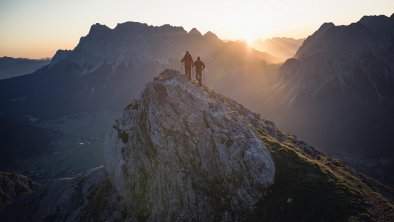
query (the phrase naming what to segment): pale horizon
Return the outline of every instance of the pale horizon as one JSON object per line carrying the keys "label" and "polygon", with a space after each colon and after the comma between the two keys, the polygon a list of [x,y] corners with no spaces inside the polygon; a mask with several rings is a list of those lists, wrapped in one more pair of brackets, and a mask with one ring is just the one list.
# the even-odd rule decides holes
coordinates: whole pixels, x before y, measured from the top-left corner
{"label": "pale horizon", "polygon": [[81,2],[75,0],[55,2],[48,0],[29,1],[25,0],[0,0],[0,57],[4,56],[28,58],[43,58],[52,57],[58,49],[73,49],[78,44],[80,37],[85,36],[93,24],[98,23],[105,25],[112,29],[119,23],[133,21],[155,26],[167,24],[175,26],[182,26],[187,32],[196,27],[203,34],[210,30],[220,38],[228,40],[242,40],[249,41],[276,37],[305,38],[310,35],[326,22],[332,22],[336,25],[347,25],[357,21],[366,15],[383,15],[390,16],[394,11],[394,1],[384,0],[375,1],[369,0],[361,1],[351,0],[344,2],[339,0],[329,1],[320,1],[304,0],[295,2],[288,0],[275,1],[271,0],[217,1],[200,0],[194,5],[178,0],[174,0],[163,2],[156,2],[152,0],[142,0],[132,1],[120,0],[109,2],[101,0],[97,1],[89,0]]}

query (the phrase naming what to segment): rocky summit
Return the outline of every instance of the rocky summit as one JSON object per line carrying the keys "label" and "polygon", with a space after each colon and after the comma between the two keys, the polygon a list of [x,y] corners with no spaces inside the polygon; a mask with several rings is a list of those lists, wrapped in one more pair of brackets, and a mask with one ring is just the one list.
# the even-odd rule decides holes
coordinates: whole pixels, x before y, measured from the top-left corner
{"label": "rocky summit", "polygon": [[137,218],[147,221],[172,221],[195,220],[199,221],[226,220],[238,220],[245,214],[252,211],[255,205],[264,195],[267,189],[274,181],[275,169],[272,157],[256,131],[251,127],[257,116],[235,102],[213,92],[207,88],[198,86],[193,82],[189,82],[177,71],[167,70],[145,87],[140,99],[126,107],[122,116],[115,124],[107,139],[106,146],[105,167],[112,182]]}
{"label": "rocky summit", "polygon": [[394,191],[391,189],[317,150],[294,136],[281,131],[275,127],[274,123],[261,118],[241,105],[205,87],[200,87],[194,82],[186,81],[179,72],[167,69],[146,86],[138,100],[125,107],[121,118],[116,121],[107,136],[105,144],[105,166],[93,169],[73,178],[57,179],[47,186],[20,197],[0,209],[0,221],[269,221],[394,221]]}

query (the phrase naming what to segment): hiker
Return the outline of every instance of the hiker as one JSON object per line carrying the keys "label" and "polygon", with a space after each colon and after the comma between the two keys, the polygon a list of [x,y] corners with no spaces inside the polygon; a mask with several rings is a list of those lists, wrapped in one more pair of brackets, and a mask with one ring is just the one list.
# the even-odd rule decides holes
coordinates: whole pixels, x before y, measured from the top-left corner
{"label": "hiker", "polygon": [[202,70],[205,69],[205,65],[200,59],[200,57],[199,57],[196,59],[198,60],[193,63],[193,67],[195,67],[196,78],[200,86],[202,85]]}
{"label": "hiker", "polygon": [[191,55],[187,50],[184,56],[181,61],[183,64],[184,62],[185,72],[186,79],[190,81],[191,79],[191,70],[193,62],[193,59]]}

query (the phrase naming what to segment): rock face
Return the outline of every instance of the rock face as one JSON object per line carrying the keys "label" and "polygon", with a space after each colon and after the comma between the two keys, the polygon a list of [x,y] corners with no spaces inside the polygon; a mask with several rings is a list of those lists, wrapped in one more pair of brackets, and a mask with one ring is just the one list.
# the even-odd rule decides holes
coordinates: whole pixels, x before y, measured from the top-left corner
{"label": "rock face", "polygon": [[[40,119],[51,119],[81,112],[95,112],[99,110],[119,110],[133,99],[137,98],[144,85],[152,79],[154,75],[168,68],[174,68],[181,69],[180,61],[186,50],[190,51],[195,59],[199,55],[207,66],[211,74],[206,76],[211,85],[216,89],[227,95],[240,100],[245,94],[264,89],[261,84],[265,82],[265,75],[273,75],[280,66],[271,66],[271,55],[253,50],[240,42],[226,42],[221,40],[211,32],[201,35],[198,30],[194,29],[189,33],[182,28],[165,25],[157,27],[135,22],[127,22],[117,25],[113,30],[104,25],[96,24],[92,26],[88,34],[81,38],[76,48],[71,51],[65,50],[58,50],[50,64],[35,72],[33,76],[26,76],[19,78],[0,81],[0,99],[2,103],[0,111],[4,117],[21,120],[25,120],[27,116],[33,116]],[[231,81],[223,81],[224,76]],[[231,90],[227,90],[227,86],[231,86]]]}
{"label": "rock face", "polygon": [[18,200],[14,203],[8,205],[4,208],[0,210],[0,215],[3,221],[118,221],[123,219],[122,209],[125,209],[122,204],[119,197],[113,189],[107,177],[103,166],[86,171],[81,175],[74,178],[57,179],[47,187]]}
{"label": "rock face", "polygon": [[22,195],[24,195],[32,192],[39,187],[39,185],[35,183],[29,178],[25,176],[15,173],[0,172],[0,208]]}
{"label": "rock face", "polygon": [[122,118],[117,120],[106,141],[105,167],[112,182],[126,202],[136,218],[149,221],[165,220],[169,221],[192,220],[202,221],[223,220],[239,220],[243,214],[251,211],[258,200],[262,198],[267,188],[274,181],[275,169],[270,153],[252,126],[253,122],[259,117],[240,105],[205,88],[200,88],[195,84],[186,81],[180,73],[172,70],[167,70],[145,87],[140,99],[126,107]]}
{"label": "rock face", "polygon": [[[309,100],[318,99],[323,99],[328,90],[335,91],[348,95],[361,97],[369,102],[374,101],[382,101],[393,98],[393,92],[392,87],[394,75],[394,19],[386,16],[364,16],[361,20],[348,26],[336,26],[332,23],[325,23],[312,35],[306,39],[304,43],[297,52],[294,59],[290,59],[284,63],[279,72],[280,80],[278,89],[280,94],[285,94],[276,101],[290,105],[302,103]],[[337,93],[330,92],[330,96],[337,96]]]}
{"label": "rock face", "polygon": [[73,178],[58,179],[48,186],[20,198],[0,209],[0,221],[291,221],[295,218],[301,218],[305,221],[394,221],[394,211],[392,201],[394,192],[390,189],[317,150],[297,138],[277,129],[273,123],[262,119],[239,104],[205,88],[184,80],[178,71],[167,70],[154,81],[148,84],[139,100],[127,106],[124,110],[123,117],[117,120],[106,141],[106,166],[93,169]]}
{"label": "rock face", "polygon": [[365,16],[359,21],[346,26],[336,26],[331,23],[325,23],[314,34],[307,38],[296,54],[294,58],[287,60],[280,69],[277,81],[273,88],[272,96],[264,106],[268,108],[275,107],[270,117],[278,126],[302,137],[314,145],[319,147],[324,151],[356,166],[360,166],[367,173],[394,185],[394,149],[393,151],[394,139],[391,135],[394,129],[394,119],[391,115],[394,111],[394,21],[393,17],[379,16]]}

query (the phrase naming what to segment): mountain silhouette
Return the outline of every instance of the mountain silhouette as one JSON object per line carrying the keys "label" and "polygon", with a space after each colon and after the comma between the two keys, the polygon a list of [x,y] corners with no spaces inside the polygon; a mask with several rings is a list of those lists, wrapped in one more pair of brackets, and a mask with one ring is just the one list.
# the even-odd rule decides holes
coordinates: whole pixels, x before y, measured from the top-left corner
{"label": "mountain silhouette", "polygon": [[208,83],[217,90],[237,99],[248,98],[265,89],[261,87],[266,75],[273,75],[278,66],[271,66],[269,61],[270,55],[251,49],[243,42],[225,42],[219,39],[211,31],[203,35],[195,28],[188,33],[181,27],[175,27],[168,25],[157,27],[135,22],[127,22],[117,25],[113,30],[102,24],[96,24],[92,26],[87,36],[81,38],[79,44],[71,51],[58,51],[49,65],[39,70],[33,75],[0,81],[0,97],[2,101],[0,111],[6,118],[26,119],[26,115],[40,119],[57,118],[63,115],[79,112],[90,112],[100,110],[117,109],[125,105],[127,101],[137,96],[143,85],[153,78],[152,73],[156,73],[166,68],[181,68],[180,60],[187,49],[196,59],[198,55],[205,61],[207,66],[205,78]]}
{"label": "mountain silhouette", "polygon": [[[139,95],[145,84],[153,79],[154,75],[167,68],[183,69],[180,61],[186,50],[190,51],[195,60],[199,55],[207,67],[204,71],[203,83],[228,96],[243,102],[247,107],[252,107],[262,101],[261,96],[268,93],[270,83],[267,79],[273,78],[279,67],[270,63],[270,55],[254,50],[242,42],[226,42],[221,40],[212,32],[201,34],[196,28],[188,32],[181,27],[166,25],[157,27],[135,22],[125,22],[112,29],[100,24],[94,24],[87,35],[81,38],[79,44],[72,50],[58,50],[52,59],[50,64],[38,70],[33,74],[0,81],[0,119],[4,124],[0,124],[0,131],[9,133],[0,134],[0,154],[2,161],[2,169],[18,171],[42,183],[46,183],[57,176],[68,177],[87,169],[103,164],[103,141],[105,130],[122,108]],[[48,167],[54,164],[58,167]]]}
{"label": "mountain silhouette", "polygon": [[266,52],[278,58],[279,58],[278,62],[283,62],[290,58],[294,57],[294,56],[299,48],[302,44],[305,39],[298,39],[282,37],[282,38],[278,37],[274,37],[274,38],[263,40],[257,40],[253,42],[252,41],[252,46],[258,50],[264,52]]}
{"label": "mountain silhouette", "polygon": [[373,175],[380,177],[391,183],[394,182],[393,174],[394,170],[394,141],[391,135],[394,129],[394,119],[391,115],[394,111],[394,17],[378,16],[365,16],[359,21],[346,26],[336,26],[332,23],[325,23],[312,35],[308,37],[292,59],[287,60],[280,69],[273,92],[266,105],[277,110],[272,118],[282,127],[303,137],[326,151],[363,168]]}
{"label": "mountain silhouette", "polygon": [[5,57],[1,57],[0,60],[0,80],[27,74],[30,74],[50,63],[50,59],[33,59],[19,58]]}

